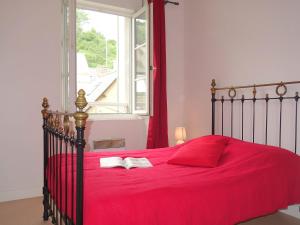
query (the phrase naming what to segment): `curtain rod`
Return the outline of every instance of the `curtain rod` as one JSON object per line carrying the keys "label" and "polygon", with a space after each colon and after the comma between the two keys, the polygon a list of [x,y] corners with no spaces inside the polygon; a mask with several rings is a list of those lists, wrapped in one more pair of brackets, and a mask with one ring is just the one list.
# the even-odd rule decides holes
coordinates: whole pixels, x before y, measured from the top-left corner
{"label": "curtain rod", "polygon": [[177,5],[178,7],[179,3],[179,2],[170,1],[166,0],[165,3],[166,4],[171,3],[169,4]]}

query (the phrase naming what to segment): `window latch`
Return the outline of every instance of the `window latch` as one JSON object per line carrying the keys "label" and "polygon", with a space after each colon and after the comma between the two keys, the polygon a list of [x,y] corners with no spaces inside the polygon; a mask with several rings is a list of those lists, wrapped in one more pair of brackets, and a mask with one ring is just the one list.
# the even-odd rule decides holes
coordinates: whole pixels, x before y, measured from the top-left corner
{"label": "window latch", "polygon": [[151,66],[149,66],[149,69],[150,71],[157,70],[157,67]]}

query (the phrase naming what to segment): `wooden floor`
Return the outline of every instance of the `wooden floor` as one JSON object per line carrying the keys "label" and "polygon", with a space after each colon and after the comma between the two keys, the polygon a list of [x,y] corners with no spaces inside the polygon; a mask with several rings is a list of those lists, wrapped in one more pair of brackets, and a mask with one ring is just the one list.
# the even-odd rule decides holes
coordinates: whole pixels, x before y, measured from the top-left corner
{"label": "wooden floor", "polygon": [[[33,198],[29,199],[14,201],[10,202],[0,203],[0,225],[50,225],[50,222],[43,222],[41,218],[42,212],[42,198]],[[270,216],[260,218],[247,222],[239,224],[241,225],[300,225],[300,220],[290,216],[281,213],[277,213]]]}

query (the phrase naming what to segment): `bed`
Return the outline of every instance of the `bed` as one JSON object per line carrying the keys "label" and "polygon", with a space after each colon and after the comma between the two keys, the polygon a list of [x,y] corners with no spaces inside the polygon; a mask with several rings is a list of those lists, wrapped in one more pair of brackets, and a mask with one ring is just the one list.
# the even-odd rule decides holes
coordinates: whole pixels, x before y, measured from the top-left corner
{"label": "bed", "polygon": [[[255,143],[255,139],[249,142],[230,137],[224,136],[223,105],[227,100],[231,105],[235,100],[240,102],[251,101],[255,104],[260,99],[268,103],[270,97],[262,98],[256,98],[256,86],[251,86],[254,90],[252,98],[236,98],[236,90],[241,87],[223,89],[229,90],[229,101],[225,97],[218,98],[215,93],[223,88],[218,88],[213,80],[211,88],[212,98],[212,135],[202,137],[191,140],[183,144],[167,148],[158,149],[118,152],[117,156],[147,157],[155,167],[144,169],[135,169],[127,170],[122,168],[104,169],[99,167],[99,159],[103,157],[116,156],[114,152],[84,152],[85,143],[84,132],[87,115],[83,110],[86,105],[83,91],[80,91],[76,103],[79,110],[74,114],[62,113],[50,111],[47,99],[43,100],[44,158],[44,185],[43,189],[44,197],[44,221],[51,217],[54,224],[99,225],[163,225],[231,225],[257,217],[272,213],[287,206],[300,203],[300,157],[290,151],[278,147]],[[187,147],[197,142],[206,142],[213,139],[225,141],[226,145],[217,166],[212,168],[175,165],[167,163],[168,159],[182,148]],[[217,102],[222,105],[221,135],[216,135],[216,106]],[[287,83],[277,83],[277,88],[279,104],[286,98],[292,98],[284,96]],[[75,117],[76,132],[72,131],[70,123],[71,117]],[[295,121],[297,125],[297,111],[298,93],[294,96],[296,107]],[[231,109],[230,122],[232,132],[234,122],[233,111]],[[297,150],[297,126],[295,126],[295,150]],[[280,116],[279,129],[281,129],[281,121],[282,113],[280,105]],[[283,87],[283,92],[278,91]]]}

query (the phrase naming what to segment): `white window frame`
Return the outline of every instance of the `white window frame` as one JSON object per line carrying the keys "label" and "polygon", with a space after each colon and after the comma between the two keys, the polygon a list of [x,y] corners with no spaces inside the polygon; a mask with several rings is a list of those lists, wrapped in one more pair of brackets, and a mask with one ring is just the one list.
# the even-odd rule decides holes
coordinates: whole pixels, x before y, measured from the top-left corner
{"label": "white window frame", "polygon": [[[130,60],[131,64],[130,83],[129,91],[131,91],[129,102],[130,106],[130,113],[112,113],[114,114],[106,113],[91,113],[88,117],[92,120],[99,120],[103,119],[106,120],[113,119],[111,120],[126,119],[142,119],[152,114],[152,80],[150,77],[151,73],[150,69],[152,64],[152,52],[150,47],[152,42],[152,36],[150,36],[151,25],[150,27],[150,12],[153,11],[148,8],[148,4],[144,4],[142,8],[136,11],[103,4],[84,0],[62,0],[62,18],[63,22],[62,31],[62,52],[61,56],[62,60],[61,73],[62,80],[61,84],[62,108],[65,111],[75,111],[76,109],[73,103],[76,99],[77,94],[76,92],[77,88],[76,79],[77,74],[76,67],[77,67],[76,60],[76,9],[78,8],[90,10],[122,16],[128,17],[132,17],[131,29],[134,29],[134,17],[145,11],[147,19],[146,37],[147,47],[147,68],[148,68],[146,77],[147,89],[147,96],[146,109],[145,111],[135,110],[134,105],[134,95],[133,97],[134,89],[133,83],[134,81],[134,73],[133,69],[134,59],[134,53],[133,55],[134,48],[133,44],[134,40],[134,32],[130,34],[131,38],[132,50]],[[65,23],[67,18],[69,23]]]}
{"label": "white window frame", "polygon": [[75,105],[70,103],[75,102],[76,98],[76,89],[77,91],[76,84],[76,0],[62,0],[61,15],[62,13],[62,21],[63,21],[61,29],[62,29],[62,33],[61,50],[62,48],[61,57],[62,61],[61,68],[61,107],[63,111],[76,111]]}
{"label": "white window frame", "polygon": [[[131,89],[132,93],[132,114],[137,114],[143,116],[148,116],[150,113],[150,88],[149,84],[150,80],[149,78],[150,74],[150,60],[149,62],[150,54],[150,46],[149,48],[150,42],[150,38],[149,32],[150,34],[149,19],[149,12],[147,4],[143,4],[145,5],[134,14],[132,16],[132,68],[132,77],[131,75],[132,81],[132,85]],[[147,53],[146,60],[146,68],[148,68],[146,72],[146,81],[147,87],[146,95],[147,93],[146,102],[146,110],[135,110],[135,92],[134,90],[136,78],[135,80],[135,49],[136,51],[135,42],[135,25],[134,27],[135,19],[139,16],[143,14],[144,12],[146,15],[147,20],[146,27],[146,50],[148,54]]]}
{"label": "white window frame", "polygon": [[85,0],[77,0],[76,4],[78,8],[89,10],[98,11],[104,13],[112,14],[120,16],[128,17],[132,17],[132,16],[135,12],[134,10],[116,7],[117,6],[108,5],[96,2],[93,2]]}

